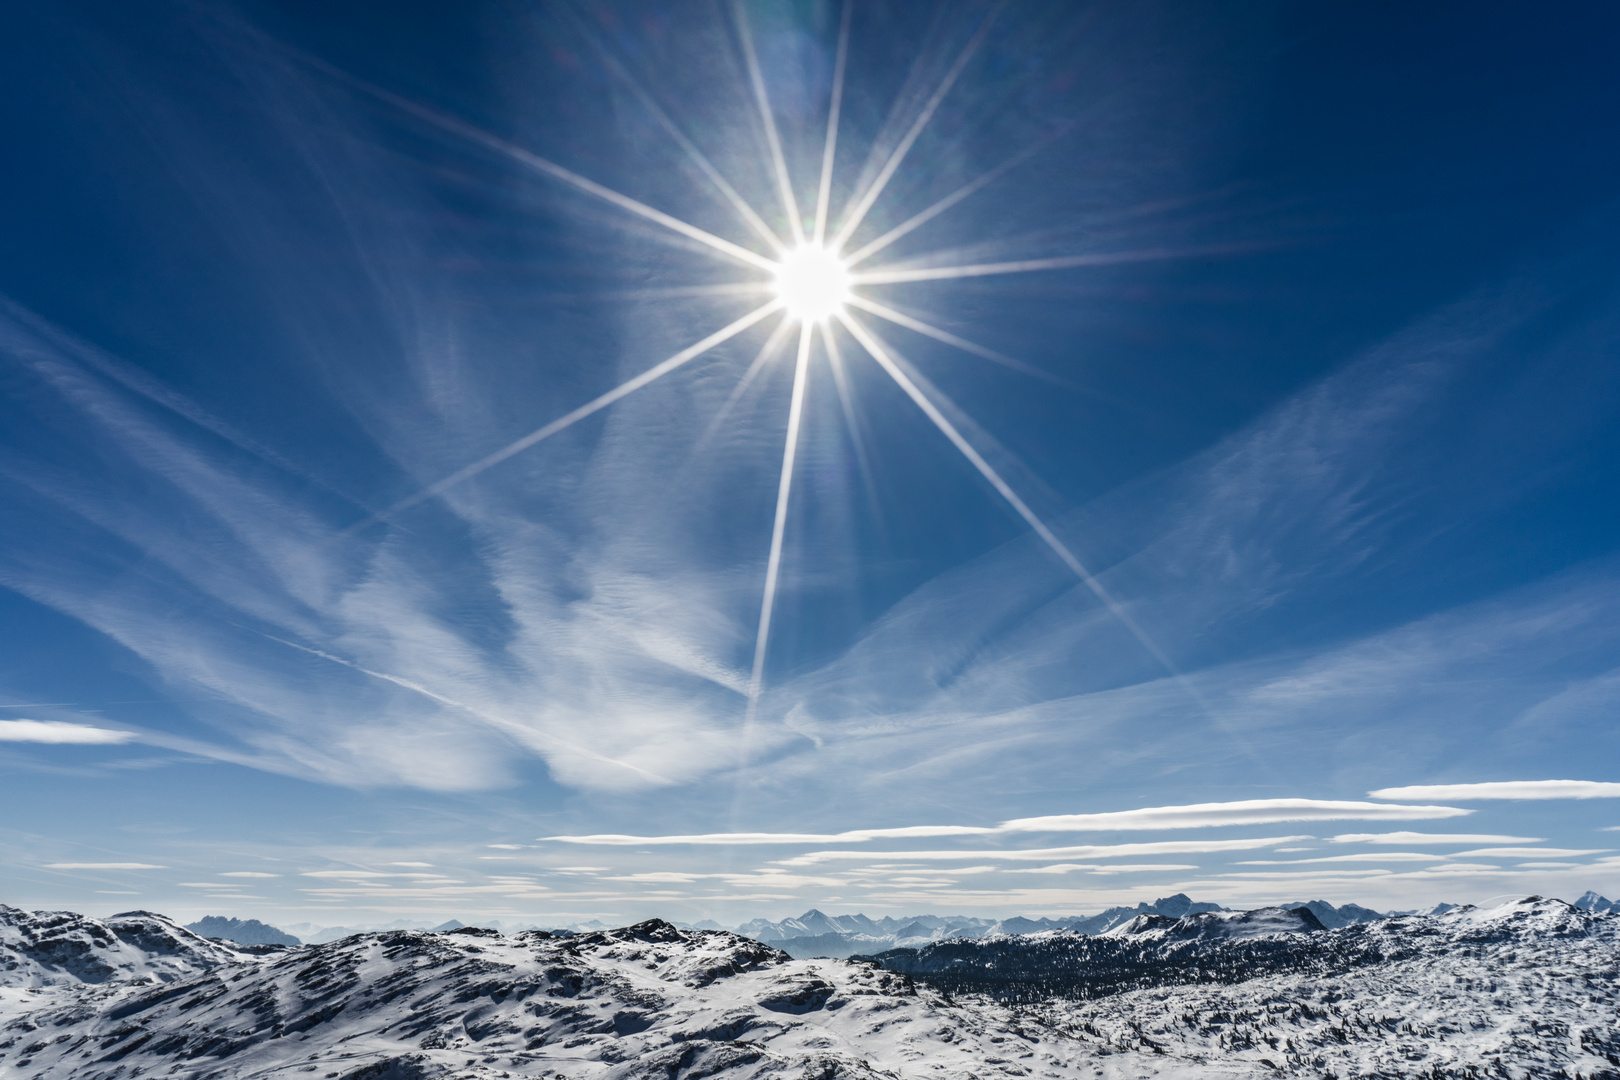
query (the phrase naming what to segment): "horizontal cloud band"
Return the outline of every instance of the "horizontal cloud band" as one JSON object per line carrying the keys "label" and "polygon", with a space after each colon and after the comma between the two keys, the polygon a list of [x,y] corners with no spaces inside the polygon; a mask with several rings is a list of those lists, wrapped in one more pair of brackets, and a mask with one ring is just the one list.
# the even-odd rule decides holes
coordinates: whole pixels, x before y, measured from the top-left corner
{"label": "horizontal cloud band", "polygon": [[1091,845],[1036,849],[996,850],[975,849],[908,851],[865,851],[843,850],[813,852],[777,861],[781,866],[802,866],[834,861],[889,861],[893,862],[974,860],[1041,861],[1052,859],[1101,858],[1147,855],[1208,853],[1257,849],[1286,843],[1314,839],[1309,836],[1289,836],[1216,841],[1165,841],[1110,845]]}
{"label": "horizontal cloud band", "polygon": [[42,721],[27,719],[0,720],[0,742],[21,742],[51,744],[90,745],[114,745],[129,742],[137,737],[134,732],[102,728],[60,721]]}
{"label": "horizontal cloud band", "polygon": [[1421,785],[1378,789],[1368,793],[1371,798],[1399,800],[1416,799],[1478,800],[1520,800],[1620,798],[1620,783],[1570,780],[1537,780],[1533,781],[1511,781],[1440,785]]}
{"label": "horizontal cloud band", "polygon": [[1303,799],[1265,799],[1146,808],[1090,814],[1058,815],[1009,820],[994,827],[936,825],[857,830],[826,834],[745,832],[643,836],[623,834],[562,835],[543,837],[544,841],[606,846],[799,844],[858,843],[875,839],[994,835],[1017,832],[1139,831],[1335,820],[1428,820],[1465,816],[1473,811],[1454,807]]}

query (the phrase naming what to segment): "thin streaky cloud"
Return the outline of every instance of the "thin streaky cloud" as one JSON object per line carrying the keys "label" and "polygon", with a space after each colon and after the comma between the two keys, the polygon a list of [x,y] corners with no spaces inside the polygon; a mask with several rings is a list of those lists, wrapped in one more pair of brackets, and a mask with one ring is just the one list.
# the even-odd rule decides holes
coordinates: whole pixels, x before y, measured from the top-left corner
{"label": "thin streaky cloud", "polygon": [[1417,799],[1472,800],[1530,800],[1620,798],[1620,783],[1577,780],[1528,780],[1438,785],[1418,785],[1377,789],[1368,793],[1371,798],[1404,800]]}
{"label": "thin streaky cloud", "polygon": [[[1122,811],[1013,819],[994,826],[926,825],[851,830],[835,833],[735,832],[651,836],[620,834],[560,835],[537,838],[542,841],[613,846],[674,845],[754,845],[820,843],[863,843],[874,839],[967,836],[988,836],[1035,832],[1094,832],[1163,830],[1328,820],[1389,819],[1400,820],[1455,817],[1470,814],[1469,810],[1439,806],[1393,806],[1389,804],[1305,799],[1268,799],[1145,808]],[[1466,836],[1445,838],[1447,842],[1478,843],[1498,838]],[[1401,838],[1423,838],[1421,833],[1378,834]]]}
{"label": "thin streaky cloud", "polygon": [[602,395],[477,461],[401,500],[384,510],[346,528],[337,537],[344,538],[428,500],[552,436],[654,381],[747,329],[781,307],[781,302],[773,300]]}
{"label": "thin streaky cloud", "polygon": [[302,60],[362,92],[447,132],[478,144],[595,197],[693,240],[737,262],[768,271],[774,266],[770,259],[614,190],[473,125],[380,87],[315,57],[303,56]]}
{"label": "thin streaky cloud", "polygon": [[596,752],[580,744],[491,713],[434,691],[416,682],[397,676],[374,670],[324,651],[265,634],[270,640],[397,686],[472,717],[522,744],[532,745],[537,742],[564,749],[593,761],[633,773],[645,781],[658,785],[670,784],[668,779],[640,766]]}
{"label": "thin streaky cloud", "polygon": [[1367,852],[1345,855],[1316,857],[1305,859],[1277,860],[1251,860],[1241,861],[1236,865],[1255,865],[1280,866],[1331,863],[1397,862],[1443,862],[1449,857],[1431,853],[1407,852]]}
{"label": "thin streaky cloud", "polygon": [[45,864],[45,869],[68,870],[144,870],[167,869],[162,865],[136,862],[58,862]]}
{"label": "thin streaky cloud", "polygon": [[136,740],[137,734],[133,732],[51,720],[16,719],[12,720],[0,720],[0,742],[15,742],[64,745],[117,745]]}
{"label": "thin streaky cloud", "polygon": [[677,845],[758,845],[812,843],[854,843],[883,838],[917,838],[993,834],[996,829],[970,826],[917,826],[883,829],[859,830],[825,834],[799,833],[736,832],[657,836],[618,834],[562,835],[539,837],[541,841],[610,846]]}
{"label": "thin streaky cloud", "polygon": [[792,319],[784,317],[771,333],[718,410],[696,444],[701,447],[713,438],[752,383],[781,347],[793,329]]}
{"label": "thin streaky cloud", "polygon": [[1328,839],[1337,843],[1364,843],[1402,845],[1534,844],[1544,842],[1542,838],[1484,834],[1432,834],[1402,831],[1383,833],[1357,833],[1337,835]]}
{"label": "thin streaky cloud", "polygon": [[1610,853],[1614,849],[1575,849],[1528,847],[1493,847],[1457,852],[1454,857],[1459,858],[1471,857],[1480,858],[1570,858]]}
{"label": "thin streaky cloud", "polygon": [[1093,814],[1048,816],[1011,820],[1000,827],[1006,831],[1066,831],[1162,829],[1327,820],[1420,820],[1464,816],[1473,812],[1465,809],[1433,805],[1397,806],[1368,802],[1303,799],[1266,799],[1149,808]]}
{"label": "thin streaky cloud", "polygon": [[1052,848],[1005,850],[983,849],[901,851],[834,850],[814,852],[775,861],[780,866],[801,866],[838,861],[961,861],[976,860],[1023,861],[1124,857],[1136,855],[1191,854],[1251,850],[1304,840],[1311,837],[1295,835],[1279,837],[1200,841],[1196,840],[1157,841],[1112,845],[1084,845]]}
{"label": "thin streaky cloud", "polygon": [[606,67],[632,91],[641,103],[675,141],[689,158],[724,197],[750,227],[780,255],[786,252],[786,246],[747,200],[742,197],[718,169],[656,101],[642,84],[607,48],[586,21],[575,16],[574,21],[576,27],[589,42]]}

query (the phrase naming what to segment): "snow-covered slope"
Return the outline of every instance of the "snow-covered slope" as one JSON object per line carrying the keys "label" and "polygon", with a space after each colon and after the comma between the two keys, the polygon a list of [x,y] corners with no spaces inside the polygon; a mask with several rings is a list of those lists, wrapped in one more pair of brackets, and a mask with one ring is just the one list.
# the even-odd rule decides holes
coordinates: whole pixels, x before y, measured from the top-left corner
{"label": "snow-covered slope", "polygon": [[118,981],[168,982],[243,958],[238,951],[199,936],[163,916],[141,910],[98,920],[67,912],[29,912],[0,904],[0,987],[21,988]]}
{"label": "snow-covered slope", "polygon": [[[724,931],[683,931],[657,920],[618,930],[564,937],[534,931],[505,937],[488,930],[371,932],[326,945],[230,955],[199,953],[195,971],[158,986],[138,962],[135,976],[0,990],[0,1077],[33,1080],[171,1077],[175,1080],[489,1080],[530,1077],[606,1080],[821,1080],[1045,1078],[1467,1077],[1620,1079],[1620,918],[1538,897],[1489,909],[1466,908],[1325,930],[1307,909],[1147,917],[1133,929],[1103,938],[1066,931],[943,942],[884,958],[891,967],[904,957],[917,977],[867,961],[794,960],[776,949]],[[1125,959],[1136,964],[1125,989],[1108,990],[1094,976]],[[1068,996],[1030,992],[1041,973],[1068,977]],[[980,994],[966,996],[939,975],[977,971]],[[145,913],[124,917],[161,936],[179,928]],[[120,952],[109,919],[94,950]],[[8,935],[1,955],[10,963],[20,954]]]}
{"label": "snow-covered slope", "polygon": [[80,986],[9,1004],[10,1022],[0,1024],[0,1076],[110,1080],[115,1076],[262,1078],[342,1077],[351,1080],[524,1077],[677,1078],[864,1080],[901,1076],[960,1078],[1025,1077],[1257,1076],[1251,1066],[1181,1071],[1147,1053],[1100,1054],[1065,1034],[1024,1024],[1005,1006],[954,1006],[937,993],[866,963],[794,961],[777,950],[726,932],[687,932],[657,920],[616,931],[560,938],[533,931],[508,938],[481,931],[380,933],[254,959],[161,987]]}
{"label": "snow-covered slope", "polygon": [[1293,939],[1309,949],[1302,958],[1354,960],[1341,967],[1276,974],[1225,985],[1191,985],[1133,991],[1088,1002],[1051,1002],[1035,1009],[1044,1023],[1100,1047],[1159,1050],[1179,1061],[1270,1062],[1278,1075],[1315,1077],[1574,1078],[1612,1080],[1620,1076],[1620,917],[1586,912],[1559,901],[1531,898],[1490,908],[1460,907],[1440,916],[1408,916]]}

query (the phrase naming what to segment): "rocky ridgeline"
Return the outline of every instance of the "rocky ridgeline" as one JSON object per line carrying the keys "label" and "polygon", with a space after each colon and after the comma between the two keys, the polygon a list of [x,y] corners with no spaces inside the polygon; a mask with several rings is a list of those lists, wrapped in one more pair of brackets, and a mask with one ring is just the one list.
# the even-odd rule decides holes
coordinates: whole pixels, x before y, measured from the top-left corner
{"label": "rocky ridgeline", "polygon": [[728,932],[682,930],[657,920],[615,930],[566,936],[474,930],[368,932],[323,945],[232,950],[145,912],[104,920],[0,908],[0,1076],[22,1080],[118,1080],[151,1076],[208,1080],[491,1080],[513,1077],[692,1080],[1052,1077],[1577,1077],[1620,1080],[1616,986],[1620,976],[1620,917],[1530,897],[1518,903],[1325,929],[1308,908],[1136,916],[1101,936],[1054,929],[1030,935],[941,942],[870,960],[797,960],[768,945]]}

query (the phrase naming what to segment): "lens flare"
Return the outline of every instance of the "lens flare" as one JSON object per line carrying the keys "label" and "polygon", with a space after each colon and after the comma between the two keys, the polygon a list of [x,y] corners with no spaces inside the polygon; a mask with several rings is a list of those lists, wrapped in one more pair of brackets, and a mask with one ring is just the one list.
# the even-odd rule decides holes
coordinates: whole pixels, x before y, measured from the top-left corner
{"label": "lens flare", "polygon": [[820,323],[839,315],[850,298],[852,277],[843,260],[830,248],[813,244],[805,244],[789,252],[775,270],[774,292],[792,318],[803,323]]}

